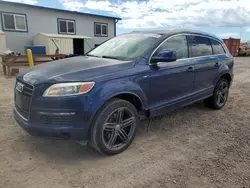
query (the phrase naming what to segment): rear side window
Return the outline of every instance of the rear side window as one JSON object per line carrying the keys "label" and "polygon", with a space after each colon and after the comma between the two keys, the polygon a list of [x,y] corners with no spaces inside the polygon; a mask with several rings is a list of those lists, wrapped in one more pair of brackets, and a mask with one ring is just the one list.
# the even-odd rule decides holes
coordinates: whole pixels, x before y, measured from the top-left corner
{"label": "rear side window", "polygon": [[210,42],[210,40],[208,38],[199,36],[195,36],[191,35],[190,37],[189,35],[189,45],[191,49],[191,53],[192,57],[206,56],[214,54],[212,52],[212,48]]}
{"label": "rear side window", "polygon": [[210,39],[212,46],[214,55],[215,54],[225,54],[226,53],[223,47],[220,42],[216,41],[217,40]]}
{"label": "rear side window", "polygon": [[179,35],[181,36],[175,36],[169,39],[162,44],[157,50],[154,55],[155,56],[161,51],[163,50],[176,51],[177,59],[189,58],[188,57],[188,49],[186,36],[185,36]]}

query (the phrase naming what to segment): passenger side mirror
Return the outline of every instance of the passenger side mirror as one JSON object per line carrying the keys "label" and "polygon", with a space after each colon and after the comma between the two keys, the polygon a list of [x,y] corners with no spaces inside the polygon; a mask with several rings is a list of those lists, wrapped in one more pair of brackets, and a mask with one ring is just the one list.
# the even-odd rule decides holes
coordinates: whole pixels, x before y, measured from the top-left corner
{"label": "passenger side mirror", "polygon": [[157,55],[152,57],[151,60],[151,64],[157,64],[159,62],[172,62],[177,60],[176,51],[171,51],[164,50],[160,51]]}

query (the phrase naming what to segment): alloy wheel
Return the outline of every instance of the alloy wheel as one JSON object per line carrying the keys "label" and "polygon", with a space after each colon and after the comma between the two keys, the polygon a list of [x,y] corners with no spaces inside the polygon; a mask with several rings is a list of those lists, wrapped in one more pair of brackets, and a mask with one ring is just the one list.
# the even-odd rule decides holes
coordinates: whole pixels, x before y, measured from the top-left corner
{"label": "alloy wheel", "polygon": [[104,124],[102,134],[102,138],[106,147],[112,150],[118,150],[126,146],[132,138],[135,130],[136,125],[135,124],[135,118],[131,110],[125,107],[121,107],[111,113],[107,118]]}
{"label": "alloy wheel", "polygon": [[228,84],[225,82],[221,82],[221,84],[219,86],[216,96],[216,102],[218,106],[222,106],[226,103],[228,95],[229,87],[228,89]]}

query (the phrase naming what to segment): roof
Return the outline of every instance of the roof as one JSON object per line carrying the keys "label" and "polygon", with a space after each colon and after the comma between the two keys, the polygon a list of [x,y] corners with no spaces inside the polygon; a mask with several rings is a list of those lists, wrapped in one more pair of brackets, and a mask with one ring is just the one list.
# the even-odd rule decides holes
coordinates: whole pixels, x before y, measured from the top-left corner
{"label": "roof", "polygon": [[40,35],[48,36],[46,37],[59,38],[78,38],[82,39],[91,38],[91,37],[80,35],[70,35],[56,34],[44,33],[40,33],[37,35],[41,34]]}
{"label": "roof", "polygon": [[132,32],[139,33],[148,33],[157,34],[168,35],[179,34],[183,33],[192,34],[198,34],[207,36],[215,38],[219,38],[218,39],[220,38],[213,34],[212,34],[197,30],[179,29],[170,29],[166,30],[154,30],[138,31],[134,31]]}
{"label": "roof", "polygon": [[77,14],[86,15],[100,17],[102,17],[114,19],[121,20],[121,18],[117,17],[102,15],[87,13],[75,11],[65,10],[56,8],[52,8],[43,6],[33,5],[21,3],[5,1],[0,0],[0,3],[11,4],[23,6],[35,8],[39,8],[44,9],[56,11],[65,12]]}

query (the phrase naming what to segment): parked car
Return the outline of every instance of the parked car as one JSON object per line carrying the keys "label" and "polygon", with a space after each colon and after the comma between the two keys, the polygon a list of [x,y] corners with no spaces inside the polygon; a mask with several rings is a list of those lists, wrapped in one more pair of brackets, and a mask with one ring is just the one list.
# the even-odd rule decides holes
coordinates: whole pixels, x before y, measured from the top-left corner
{"label": "parked car", "polygon": [[168,30],[166,31],[156,31],[134,32],[118,36],[109,40],[91,51],[85,56],[74,57],[38,65],[23,73],[17,77],[15,87],[15,100],[14,117],[21,127],[32,135],[69,139],[89,141],[90,145],[98,151],[110,155],[122,152],[131,144],[135,136],[139,120],[159,115],[204,99],[205,105],[214,109],[221,109],[226,103],[230,86],[233,78],[233,59],[222,40],[213,35],[201,32],[186,30]]}

